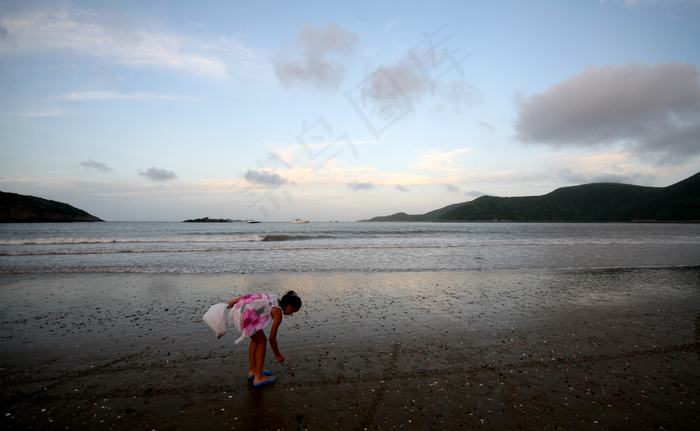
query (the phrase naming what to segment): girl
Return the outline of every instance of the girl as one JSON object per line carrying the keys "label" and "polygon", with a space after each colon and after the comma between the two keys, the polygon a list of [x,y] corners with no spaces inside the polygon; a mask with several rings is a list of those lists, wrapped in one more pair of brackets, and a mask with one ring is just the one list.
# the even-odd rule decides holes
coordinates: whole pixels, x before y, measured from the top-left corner
{"label": "girl", "polygon": [[279,363],[283,362],[284,358],[279,351],[276,338],[278,329],[284,315],[290,315],[298,311],[301,306],[301,300],[294,291],[290,291],[279,300],[274,295],[266,294],[253,294],[241,297],[228,302],[228,308],[234,307],[230,314],[229,318],[241,333],[241,337],[235,342],[237,344],[249,336],[251,340],[249,351],[250,368],[248,374],[248,378],[253,380],[253,386],[259,386],[275,383],[275,377],[267,370],[263,371],[263,365],[266,353],[267,340],[263,330],[272,320],[273,324],[270,333],[270,345]]}

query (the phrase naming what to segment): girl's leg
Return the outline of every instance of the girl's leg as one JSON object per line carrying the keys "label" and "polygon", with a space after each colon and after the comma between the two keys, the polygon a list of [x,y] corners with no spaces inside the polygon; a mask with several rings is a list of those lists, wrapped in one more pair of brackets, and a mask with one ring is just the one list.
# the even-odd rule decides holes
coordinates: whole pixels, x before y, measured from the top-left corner
{"label": "girl's leg", "polygon": [[255,337],[251,337],[250,339],[249,356],[249,363],[250,365],[248,375],[250,376],[254,376],[255,374],[255,355],[257,343]]}
{"label": "girl's leg", "polygon": [[267,345],[267,339],[263,331],[261,329],[251,337],[251,347],[249,350],[249,354],[251,358],[251,363],[254,373],[254,383],[258,383],[269,379],[269,377],[263,375],[263,368]]}

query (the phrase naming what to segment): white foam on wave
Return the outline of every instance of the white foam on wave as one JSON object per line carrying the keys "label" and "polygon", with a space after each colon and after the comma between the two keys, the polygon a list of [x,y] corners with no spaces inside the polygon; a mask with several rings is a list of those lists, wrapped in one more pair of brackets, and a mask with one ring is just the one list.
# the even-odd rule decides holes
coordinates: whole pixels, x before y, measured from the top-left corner
{"label": "white foam on wave", "polygon": [[5,239],[0,241],[0,246],[5,245],[60,245],[83,244],[120,244],[143,243],[210,243],[233,242],[256,242],[265,240],[263,235],[250,235],[248,236],[200,237],[196,238],[179,237],[169,238],[99,238],[77,237],[59,237],[37,238]]}

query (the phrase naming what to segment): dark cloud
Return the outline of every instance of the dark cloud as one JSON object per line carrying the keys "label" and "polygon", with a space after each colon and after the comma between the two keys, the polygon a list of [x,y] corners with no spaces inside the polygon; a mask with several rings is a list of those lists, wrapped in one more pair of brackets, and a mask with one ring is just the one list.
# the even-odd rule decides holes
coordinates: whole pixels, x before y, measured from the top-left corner
{"label": "dark cloud", "polygon": [[405,192],[409,192],[410,190],[410,189],[404,186],[397,184],[395,186],[398,191]]}
{"label": "dark cloud", "polygon": [[406,56],[394,65],[379,68],[365,79],[357,88],[360,92],[355,98],[364,109],[369,108],[369,117],[377,117],[387,122],[414,111],[414,104],[418,103],[422,97],[429,89],[429,84],[425,77],[410,58]]}
{"label": "dark cloud", "polygon": [[369,190],[374,188],[376,187],[373,183],[369,182],[358,182],[357,180],[351,183],[346,183],[347,187],[353,191]]}
{"label": "dark cloud", "polygon": [[341,28],[335,23],[328,23],[325,28],[306,24],[300,32],[297,40],[293,43],[286,46],[273,61],[273,65],[276,76],[285,86],[292,86],[299,83],[326,90],[336,90],[343,78],[346,70],[335,58],[339,56],[346,57],[352,54],[358,41],[357,35]]}
{"label": "dark cloud", "polygon": [[434,79],[414,57],[407,55],[402,58],[395,64],[379,68],[365,79],[360,88],[360,101],[363,106],[369,105],[375,107],[371,115],[376,115],[386,120],[400,112],[406,113],[414,110],[416,105],[428,98],[433,101],[435,109],[439,111],[454,111],[459,113],[472,108],[481,102],[482,98],[481,91],[463,80],[447,81]]}
{"label": "dark cloud", "polygon": [[109,172],[113,169],[107,166],[103,163],[97,162],[91,159],[87,161],[82,161],[80,162],[83,167],[87,169],[93,169],[97,170],[101,172]]}
{"label": "dark cloud", "polygon": [[244,175],[244,177],[248,182],[256,184],[261,185],[272,187],[278,187],[288,182],[288,180],[275,173],[273,173],[263,170],[248,170]]}
{"label": "dark cloud", "polygon": [[[385,67],[384,70],[389,77],[402,93],[414,101],[420,101],[420,99],[430,88],[430,82],[422,72],[418,68],[414,61],[407,57],[403,57],[397,64]],[[385,84],[380,80],[374,79],[371,84],[374,87],[367,93],[371,95],[375,94],[382,95],[382,91],[378,90],[378,87]]]}
{"label": "dark cloud", "polygon": [[146,172],[140,172],[140,175],[149,179],[153,181],[160,182],[164,182],[176,179],[177,175],[174,172],[154,167],[150,167]]}
{"label": "dark cloud", "polygon": [[523,142],[546,144],[556,147],[610,145],[624,143],[628,150],[638,155],[653,156],[659,163],[675,163],[686,157],[700,155],[700,93],[699,74],[695,65],[681,62],[653,65],[634,63],[621,66],[589,67],[581,73],[551,87],[542,93],[520,98],[518,116],[515,122],[517,137]]}

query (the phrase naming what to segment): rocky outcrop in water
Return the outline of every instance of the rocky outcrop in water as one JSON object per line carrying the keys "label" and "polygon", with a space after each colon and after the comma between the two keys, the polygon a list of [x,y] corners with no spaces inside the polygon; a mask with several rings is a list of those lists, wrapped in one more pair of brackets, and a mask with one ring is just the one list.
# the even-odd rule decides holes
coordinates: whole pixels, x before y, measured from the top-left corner
{"label": "rocky outcrop in water", "polygon": [[189,223],[227,223],[234,222],[234,220],[228,219],[214,219],[207,217],[202,218],[185,220],[184,221],[184,222]]}

